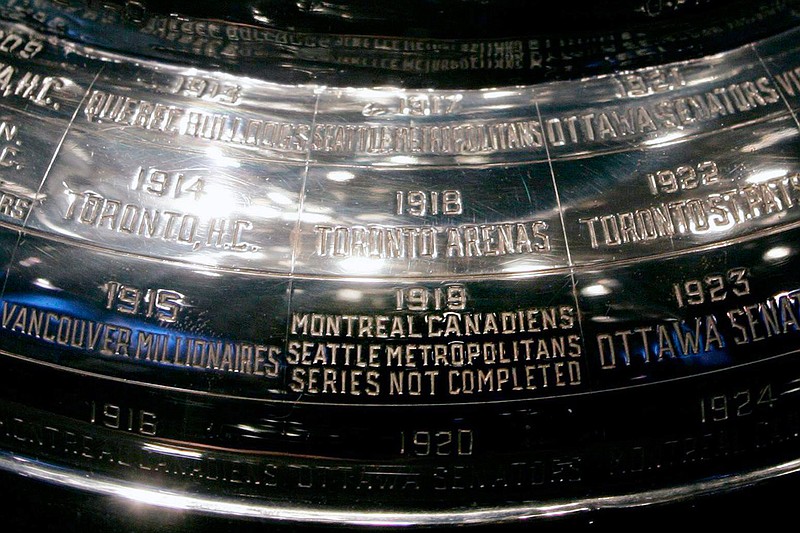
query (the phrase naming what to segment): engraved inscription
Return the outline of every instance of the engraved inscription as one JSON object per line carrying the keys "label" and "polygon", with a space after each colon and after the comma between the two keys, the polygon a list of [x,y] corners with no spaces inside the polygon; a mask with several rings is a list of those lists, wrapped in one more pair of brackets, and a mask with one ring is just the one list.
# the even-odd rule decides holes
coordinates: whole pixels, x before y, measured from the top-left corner
{"label": "engraved inscription", "polygon": [[574,145],[622,138],[662,131],[681,129],[688,125],[713,120],[781,102],[777,91],[766,76],[755,79],[714,88],[703,93],[663,100],[634,107],[619,108],[547,119],[544,120],[544,133],[551,146]]}
{"label": "engraved inscription", "polygon": [[0,63],[0,95],[4,98],[12,97],[19,98],[38,106],[51,108],[55,110],[60,109],[61,104],[53,98],[54,94],[65,87],[65,82],[61,77],[45,76],[22,70],[8,64]]}
{"label": "engraved inscription", "polygon": [[[502,312],[475,312],[448,310],[444,290],[439,305],[445,308],[441,313],[420,313],[376,315],[335,315],[311,313],[293,313],[290,323],[287,362],[290,390],[309,394],[382,395],[406,397],[429,396],[466,396],[499,392],[510,393],[581,385],[582,379],[582,347],[579,334],[573,333],[576,326],[576,311],[569,305]],[[413,296],[412,307],[428,309],[438,304],[424,295],[436,292],[419,288],[402,290],[402,305],[407,308],[409,296]],[[451,304],[457,308],[463,305],[466,295],[459,285],[451,285]]]}
{"label": "engraved inscription", "polygon": [[773,393],[773,388],[770,383],[759,387],[739,389],[729,392],[701,397],[699,402],[700,422],[705,423],[724,422],[732,419],[750,416],[759,410],[773,408],[777,400]]}
{"label": "engraved inscription", "polygon": [[474,446],[474,438],[473,431],[468,429],[449,429],[447,430],[417,430],[400,433],[400,455],[405,455],[422,457],[433,456],[469,456],[473,454]]}
{"label": "engraved inscription", "polygon": [[168,105],[94,89],[83,109],[86,120],[97,123],[112,122],[164,133],[239,145],[303,153],[308,151],[381,154],[396,153],[422,153],[439,154],[476,153],[542,147],[543,140],[538,121],[524,120],[512,122],[405,126],[358,124],[311,124],[279,122],[230,114],[208,113],[193,108]]}
{"label": "engraved inscription", "polygon": [[516,461],[510,464],[494,464],[489,472],[477,470],[468,465],[435,466],[434,471],[435,484],[433,488],[438,491],[493,490],[510,488],[515,489],[527,487],[534,488],[557,484],[578,484],[583,478],[583,457],[576,455],[558,455],[554,457],[548,456],[529,461]]}
{"label": "engraved inscription", "polygon": [[617,83],[620,89],[618,96],[637,97],[674,90],[683,86],[687,83],[678,67],[671,67],[667,68],[658,68],[646,69],[635,72],[614,75],[614,79]]}
{"label": "engraved inscription", "polygon": [[[84,113],[90,122],[109,121],[166,133],[228,143],[301,153],[309,152],[380,154],[425,154],[438,155],[534,150],[540,154],[546,141],[554,148],[569,145],[579,145],[680,130],[690,125],[732,116],[780,103],[779,94],[766,76],[710,89],[702,93],[645,103],[637,106],[606,108],[587,113],[544,118],[540,121],[528,119],[467,123],[413,124],[401,125],[358,123],[296,123],[272,121],[232,114],[206,113],[193,108],[162,104],[94,89],[85,106]],[[384,110],[367,106],[365,113],[381,114]],[[646,91],[662,92],[658,81]]]}
{"label": "engraved inscription", "polygon": [[30,211],[33,204],[33,200],[29,198],[21,196],[17,193],[13,191],[13,185],[0,181],[0,215],[19,221],[24,221]]}
{"label": "engraved inscription", "polygon": [[584,459],[579,455],[541,452],[531,459],[496,463],[485,469],[475,462],[432,466],[425,463],[411,463],[407,465],[342,463],[333,464],[277,461],[268,455],[233,456],[207,450],[203,453],[171,453],[154,446],[143,446],[138,442],[119,439],[99,428],[90,432],[58,420],[37,420],[29,412],[19,413],[5,407],[0,414],[0,441],[12,449],[20,449],[87,466],[113,467],[151,478],[169,478],[183,481],[196,480],[230,486],[240,495],[242,490],[275,491],[296,491],[300,495],[368,491],[413,494],[423,490],[448,492],[461,490],[484,491],[535,489],[547,486],[576,483],[582,480]]}
{"label": "engraved inscription", "polygon": [[519,120],[521,121],[430,125],[388,126],[376,126],[365,124],[332,124],[320,123],[315,125],[309,140],[311,150],[317,152],[344,153],[397,154],[440,154],[483,153],[534,148],[538,149],[543,147],[543,139],[539,122],[535,120]]}
{"label": "engraved inscription", "polygon": [[222,218],[215,217],[207,219],[191,214],[174,211],[153,209],[140,205],[104,197],[91,191],[81,192],[68,190],[70,201],[63,219],[84,225],[124,234],[176,243],[189,246],[194,250],[213,248],[241,252],[256,252],[260,247],[247,242],[245,233],[253,228],[253,223],[248,220]]}
{"label": "engraved inscription", "polygon": [[106,309],[129,315],[139,315],[149,318],[154,318],[162,322],[171,323],[177,322],[180,312],[185,306],[184,295],[176,291],[160,288],[156,289],[152,288],[142,289],[125,285],[115,281],[110,281],[105,284],[106,290]]}
{"label": "engraved inscription", "polygon": [[[0,180],[0,215],[17,221],[25,221],[33,205],[35,194],[27,188],[19,185],[12,181]],[[0,121],[0,173],[10,173],[16,175],[16,172],[24,168],[20,160],[22,153],[22,144],[18,137],[19,127],[14,123],[7,121]]]}
{"label": "engraved inscription", "polygon": [[489,224],[466,224],[455,226],[391,226],[371,225],[337,226],[317,225],[313,228],[316,235],[315,254],[321,257],[360,257],[386,259],[391,258],[431,258],[442,257],[453,258],[514,255],[551,252],[548,223],[540,220]]}
{"label": "engraved inscription", "polygon": [[44,49],[44,42],[38,39],[20,35],[11,31],[0,29],[0,52],[13,55],[22,59],[31,59]]}
{"label": "engraved inscription", "polygon": [[653,195],[657,195],[661,193],[676,193],[682,191],[694,189],[702,185],[708,185],[716,183],[720,181],[719,171],[716,163],[712,161],[704,161],[695,165],[682,165],[674,169],[661,170],[647,174],[647,178],[650,191]]}
{"label": "engraved inscription", "polygon": [[459,42],[412,40],[402,40],[380,37],[376,38],[368,36],[343,36],[333,40],[337,45],[356,48],[357,50],[372,48],[380,50],[446,50],[455,49],[463,55],[470,52],[469,56],[456,58],[414,54],[407,57],[398,57],[350,52],[349,55],[339,51],[336,55],[336,62],[342,65],[347,65],[416,72],[438,72],[460,70],[516,70],[524,67],[524,43],[520,41],[499,41]]}
{"label": "engraved inscription", "polygon": [[728,310],[725,314],[733,330],[733,341],[738,345],[743,345],[761,341],[772,337],[789,335],[800,331],[800,322],[798,318],[800,314],[800,302],[796,291],[775,294],[774,296],[756,304],[746,305]]}
{"label": "engraved inscription", "polygon": [[84,114],[89,121],[100,123],[105,121],[124,124],[129,126],[171,134],[244,145],[302,152],[309,140],[310,126],[302,124],[292,124],[246,118],[230,115],[204,113],[194,108],[183,108],[101,91],[94,89],[84,108]]}
{"label": "engraved inscription", "polygon": [[142,191],[157,197],[181,198],[187,196],[192,197],[196,200],[200,199],[204,193],[205,181],[202,176],[191,176],[188,171],[177,170],[172,171],[149,167],[139,167],[130,190]]}
{"label": "engraved inscription", "polygon": [[616,446],[609,454],[608,475],[613,478],[640,479],[646,475],[671,469],[676,469],[713,463],[720,460],[730,461],[731,457],[740,456],[745,453],[764,450],[778,445],[795,442],[800,432],[800,419],[795,411],[787,414],[759,417],[755,428],[740,428],[723,424],[706,425],[702,432],[681,434],[662,438],[653,442],[637,443],[630,445]]}
{"label": "engraved inscription", "polygon": [[683,129],[687,126],[731,116],[779,103],[781,98],[766,76],[753,79],[713,88],[702,93],[651,102],[636,106],[609,108],[586,113],[556,117],[543,117],[542,122],[536,120],[478,124],[390,126],[374,126],[351,124],[316,124],[311,135],[311,151],[354,153],[395,153],[450,154],[532,149],[542,148],[545,140],[553,147],[586,144]]}
{"label": "engraved inscription", "polygon": [[756,219],[783,212],[797,206],[800,199],[800,174],[794,173],[783,177],[773,178],[757,183],[752,183],[708,195],[665,202],[632,211],[620,212],[579,219],[578,221],[587,231],[592,248],[614,247],[669,238],[683,234],[703,234],[713,230],[726,229]]}
{"label": "engraved inscription", "polygon": [[724,274],[709,274],[700,279],[687,280],[681,283],[674,283],[672,287],[674,295],[679,307],[701,305],[707,301],[718,302],[725,300],[730,294],[737,297],[746,295],[750,293],[750,288],[747,269],[743,267],[737,267],[729,270]]}
{"label": "engraved inscription", "polygon": [[[11,181],[0,180],[0,215],[18,221],[25,221],[33,205],[35,196],[34,192]],[[0,173],[9,172],[13,174],[24,168],[20,160],[22,153],[22,143],[18,138],[19,128],[16,124],[8,121],[0,121]]]}
{"label": "engraved inscription", "polygon": [[[609,370],[624,366],[657,364],[669,360],[711,355],[732,345],[746,345],[771,338],[797,334],[800,330],[800,305],[796,290],[776,294],[758,303],[743,305],[699,316],[618,330],[608,333],[596,334],[596,343],[601,369]],[[719,302],[745,294],[749,291],[745,269],[736,268],[727,272],[727,279],[720,275],[712,274],[701,280],[692,280],[676,285],[681,293],[674,296],[685,305],[698,305],[707,298]]]}
{"label": "engraved inscription", "polygon": [[122,95],[111,94],[98,90],[94,90],[85,105],[84,113],[89,121],[99,122],[106,121],[125,124],[145,129],[171,133],[177,133],[180,121],[186,112],[184,109]]}
{"label": "engraved inscription", "polygon": [[399,215],[407,214],[413,216],[422,217],[430,215],[458,215],[463,213],[463,203],[461,191],[455,190],[431,191],[424,191],[417,190],[413,191],[396,191],[396,208],[395,213]]}
{"label": "engraved inscription", "polygon": [[174,84],[169,86],[166,91],[173,94],[192,97],[200,99],[225,103],[234,104],[240,100],[242,88],[235,84],[221,82],[213,78],[197,76],[185,76],[179,75],[175,77]]}
{"label": "engraved inscription", "polygon": [[415,116],[444,115],[450,114],[456,112],[459,107],[459,103],[463,98],[461,94],[447,95],[441,95],[420,93],[422,94],[412,94],[399,98],[395,104],[391,106],[387,106],[376,103],[370,103],[364,106],[361,113],[365,116],[370,117],[380,116],[389,114]]}
{"label": "engraved inscription", "polygon": [[[747,267],[733,267],[721,272],[713,271],[673,282],[669,287],[669,293],[679,309],[698,312],[702,315],[667,319],[657,323],[641,324],[596,334],[596,346],[601,368],[607,370],[623,367],[659,364],[672,360],[707,356],[710,360],[730,346],[751,342],[758,332],[765,336],[784,335],[798,330],[796,297],[791,293],[781,293],[767,299],[764,304],[738,306],[736,300],[751,295],[751,274]],[[764,317],[763,325],[755,318],[761,313]],[[708,309],[712,305],[724,305],[723,309]],[[751,337],[745,338],[749,330]]]}
{"label": "engraved inscription", "polygon": [[615,331],[611,333],[599,333],[596,337],[597,348],[602,369],[608,370],[623,366],[658,363],[666,360],[701,356],[726,347],[726,341],[720,330],[716,316],[711,314],[691,319],[668,321],[653,325]]}
{"label": "engraved inscription", "polygon": [[466,308],[467,298],[466,288],[462,285],[458,284],[451,284],[444,287],[437,287],[432,290],[425,287],[395,288],[395,292],[396,310],[400,311],[406,309],[412,311],[427,311],[431,309],[438,310],[463,310]]}
{"label": "engraved inscription", "polygon": [[226,373],[253,375],[271,378],[278,376],[280,368],[280,355],[283,351],[282,347],[244,342],[232,342],[207,337],[155,332],[150,328],[131,327],[129,321],[122,325],[83,318],[58,311],[7,301],[3,301],[1,328],[10,334],[28,337],[47,344],[75,350],[108,359],[134,360],[165,367],[203,369]]}
{"label": "engraved inscription", "polygon": [[780,87],[784,91],[786,95],[794,97],[800,94],[800,67],[795,67],[774,75],[776,80],[777,80]]}
{"label": "engraved inscription", "polygon": [[0,157],[0,170],[5,169],[21,170],[23,167],[19,161],[19,157],[21,153],[21,142],[18,138],[19,127],[15,124],[7,121],[0,121]]}
{"label": "engraved inscription", "polygon": [[155,437],[157,428],[157,414],[146,410],[129,407],[122,407],[118,404],[108,403],[99,404],[92,400],[90,404],[89,423],[96,424],[108,428],[121,430]]}

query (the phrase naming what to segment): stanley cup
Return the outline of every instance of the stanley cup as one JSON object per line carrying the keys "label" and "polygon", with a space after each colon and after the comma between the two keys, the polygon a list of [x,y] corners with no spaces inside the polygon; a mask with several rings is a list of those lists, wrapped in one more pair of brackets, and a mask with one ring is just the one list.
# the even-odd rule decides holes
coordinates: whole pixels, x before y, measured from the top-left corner
{"label": "stanley cup", "polygon": [[541,12],[523,0],[337,1],[150,2],[143,0],[3,0],[0,4],[0,468],[45,482],[167,507],[266,520],[369,525],[433,525],[541,518],[580,510],[670,501],[733,489],[800,469],[800,153],[800,1],[624,0],[604,5],[576,0]]}

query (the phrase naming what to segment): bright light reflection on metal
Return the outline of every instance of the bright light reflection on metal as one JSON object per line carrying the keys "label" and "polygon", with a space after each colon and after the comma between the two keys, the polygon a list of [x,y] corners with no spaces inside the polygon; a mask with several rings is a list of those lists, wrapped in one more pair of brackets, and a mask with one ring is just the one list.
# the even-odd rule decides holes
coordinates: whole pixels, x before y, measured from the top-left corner
{"label": "bright light reflection on metal", "polygon": [[517,260],[510,261],[502,265],[502,272],[509,273],[525,273],[536,272],[546,268],[548,265],[544,262],[535,260],[519,259]]}
{"label": "bright light reflection on metal", "polygon": [[787,257],[791,255],[793,251],[790,247],[786,246],[777,246],[770,249],[764,253],[764,259],[768,261],[774,261],[782,259]]}
{"label": "bright light reflection on metal", "polygon": [[249,425],[245,424],[239,424],[235,426],[237,427],[236,428],[252,433],[261,433],[263,430],[254,426]]}
{"label": "bright light reflection on metal", "polygon": [[268,205],[258,204],[254,204],[251,210],[253,214],[261,218],[280,218],[293,220],[295,218],[294,213],[287,213]]}
{"label": "bright light reflection on metal", "polygon": [[749,153],[759,151],[774,145],[784,139],[790,138],[796,135],[797,131],[795,127],[789,127],[763,135],[754,142],[749,144],[742,145],[738,151],[742,153]]}
{"label": "bright light reflection on metal", "polygon": [[403,164],[414,164],[417,162],[417,158],[412,156],[394,156],[389,158],[392,163]]}
{"label": "bright light reflection on metal", "polygon": [[537,516],[555,516],[594,509],[632,507],[652,504],[656,500],[663,502],[684,500],[702,494],[711,494],[723,489],[729,490],[750,485],[759,480],[800,471],[800,461],[791,461],[767,468],[710,479],[697,483],[638,492],[587,498],[567,503],[539,504],[532,502],[526,505],[500,509],[488,507],[465,510],[430,512],[399,512],[395,511],[367,512],[310,508],[301,509],[285,503],[256,503],[197,495],[182,496],[166,490],[114,481],[96,474],[58,469],[44,463],[6,454],[0,454],[0,469],[17,473],[47,482],[104,495],[115,496],[160,507],[181,510],[195,510],[227,516],[252,517],[265,519],[375,526],[384,525],[400,526],[415,525],[449,525],[526,519]]}
{"label": "bright light reflection on metal", "polygon": [[758,172],[752,175],[746,179],[747,182],[753,184],[761,183],[777,178],[785,176],[788,172],[788,169],[784,168],[775,168]]}
{"label": "bright light reflection on metal", "polygon": [[592,321],[600,323],[612,323],[621,321],[621,319],[615,317],[607,316],[596,316],[591,318]]}
{"label": "bright light reflection on metal", "polygon": [[222,274],[218,272],[207,270],[194,270],[193,273],[209,277],[213,277],[215,278],[222,277]]}
{"label": "bright light reflection on metal", "polygon": [[381,269],[383,262],[375,258],[355,257],[349,257],[341,262],[343,272],[350,274],[366,274],[378,272]]}
{"label": "bright light reflection on metal", "polygon": [[[305,211],[299,214],[299,218],[301,222],[310,223],[320,223],[327,222],[331,220],[330,216],[318,213],[313,213]],[[290,219],[297,218],[294,215],[290,217],[285,218]]]}
{"label": "bright light reflection on metal", "polygon": [[590,297],[602,296],[610,294],[611,290],[607,287],[601,283],[597,283],[585,287],[581,290],[581,294],[585,296]]}
{"label": "bright light reflection on metal", "polygon": [[794,290],[792,291],[785,291],[777,293],[771,297],[776,302],[782,299],[790,299],[794,297],[798,294],[799,290]]}
{"label": "bright light reflection on metal", "polygon": [[295,203],[294,201],[285,194],[281,192],[274,191],[267,193],[267,197],[272,201],[277,204],[282,205],[291,205]]}
{"label": "bright light reflection on metal", "polygon": [[659,136],[655,138],[643,141],[642,145],[643,144],[648,146],[666,144],[684,138],[688,133],[681,131],[672,133],[668,134]]}
{"label": "bright light reflection on metal", "polygon": [[52,284],[50,280],[43,278],[38,278],[33,281],[34,285],[47,290],[54,290],[61,291],[62,289]]}
{"label": "bright light reflection on metal", "polygon": [[158,453],[172,456],[189,458],[194,459],[199,459],[203,456],[201,452],[190,451],[159,444],[151,443],[147,443],[142,446],[144,450],[152,451]]}
{"label": "bright light reflection on metal", "polygon": [[363,292],[359,290],[346,288],[344,289],[339,289],[336,294],[337,299],[345,301],[354,302],[360,301],[363,296]]}
{"label": "bright light reflection on metal", "polygon": [[205,152],[208,157],[214,160],[216,166],[238,168],[242,165],[236,158],[226,156],[220,148],[216,146],[210,146],[206,148]]}
{"label": "bright light reflection on metal", "polygon": [[19,265],[23,266],[24,267],[29,267],[34,266],[38,264],[41,264],[42,262],[40,258],[35,256],[32,256],[27,258],[20,261],[19,260]]}
{"label": "bright light reflection on metal", "polygon": [[483,93],[482,95],[484,99],[496,99],[506,97],[518,95],[517,91],[505,91],[499,90],[501,91],[488,91]]}
{"label": "bright light reflection on metal", "polygon": [[332,171],[327,173],[327,179],[336,182],[345,182],[354,179],[355,175],[351,172],[347,171],[338,170],[336,171]]}
{"label": "bright light reflection on metal", "polygon": [[182,198],[174,200],[174,207],[190,211],[195,210],[209,217],[222,218],[230,216],[234,208],[241,203],[241,196],[234,193],[230,188],[224,187],[219,184],[211,185],[198,199],[193,195],[185,196]]}

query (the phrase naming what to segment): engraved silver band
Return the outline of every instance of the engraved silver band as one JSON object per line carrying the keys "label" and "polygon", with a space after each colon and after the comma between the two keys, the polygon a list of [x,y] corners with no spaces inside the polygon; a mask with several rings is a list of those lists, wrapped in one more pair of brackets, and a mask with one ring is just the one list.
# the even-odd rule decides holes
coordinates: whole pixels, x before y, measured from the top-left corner
{"label": "engraved silver band", "polygon": [[6,266],[0,298],[0,467],[74,486],[89,472],[93,491],[150,499],[156,490],[170,502],[206,511],[279,519],[401,525],[506,520],[608,506],[632,506],[732,488],[797,469],[798,384],[800,175],[797,163],[800,31],[794,30],[716,55],[589,78],[486,89],[414,89],[285,84],[122,55],[6,23],[0,25],[0,261]]}

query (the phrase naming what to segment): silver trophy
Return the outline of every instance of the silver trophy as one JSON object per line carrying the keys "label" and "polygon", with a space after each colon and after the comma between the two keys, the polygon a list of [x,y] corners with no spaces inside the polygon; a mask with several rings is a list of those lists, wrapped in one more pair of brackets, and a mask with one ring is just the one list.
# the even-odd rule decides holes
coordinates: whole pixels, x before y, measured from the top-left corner
{"label": "silver trophy", "polygon": [[369,525],[431,525],[504,521],[683,499],[736,488],[798,470],[800,303],[800,122],[800,13],[795,2],[621,2],[611,7],[558,8],[548,23],[513,17],[532,10],[518,2],[442,1],[432,14],[413,0],[394,4],[243,2],[220,14],[220,6],[118,2],[6,0],[0,9],[0,251],[3,268],[0,333],[0,468],[51,483],[168,508],[268,520]]}

